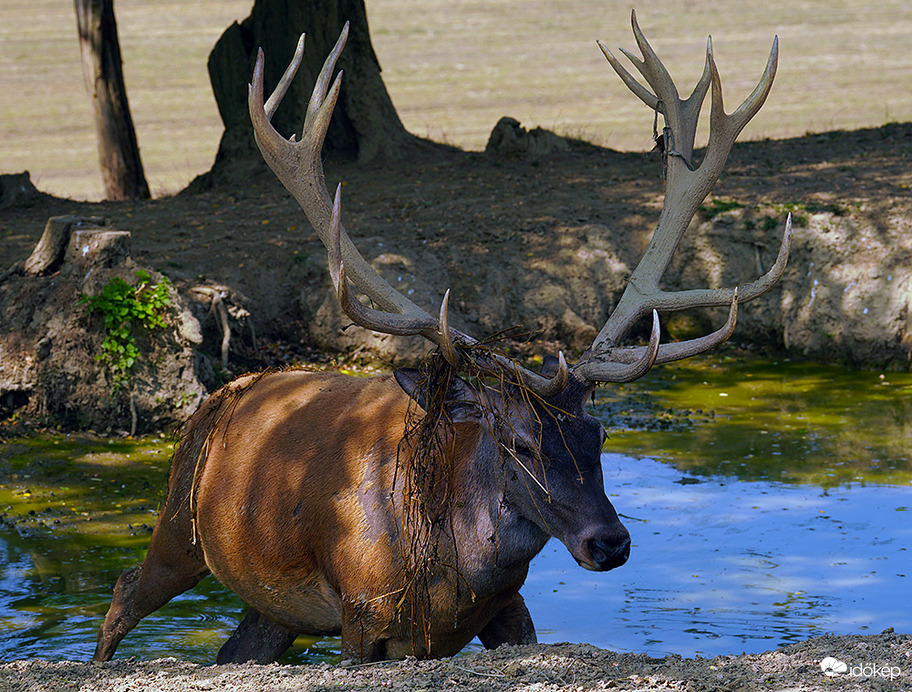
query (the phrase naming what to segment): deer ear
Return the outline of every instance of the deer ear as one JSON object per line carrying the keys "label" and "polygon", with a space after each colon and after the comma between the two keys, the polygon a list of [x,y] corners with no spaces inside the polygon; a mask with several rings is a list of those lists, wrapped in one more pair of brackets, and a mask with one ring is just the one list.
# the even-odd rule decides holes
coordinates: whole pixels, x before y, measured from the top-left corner
{"label": "deer ear", "polygon": [[560,360],[555,356],[549,354],[544,357],[540,373],[542,376],[549,377],[553,377],[558,372]]}
{"label": "deer ear", "polygon": [[424,397],[420,393],[424,388],[419,385],[420,380],[419,371],[414,368],[400,368],[394,370],[393,374],[401,389],[411,398],[417,402],[422,409],[427,410],[426,402],[421,401]]}
{"label": "deer ear", "polygon": [[[467,422],[480,420],[482,413],[482,409],[479,405],[479,396],[477,392],[468,382],[458,377],[453,377],[450,382],[449,389],[441,400],[451,422]],[[434,398],[420,375],[419,370],[412,368],[401,368],[394,371],[394,376],[397,382],[404,392],[427,413],[433,405]]]}

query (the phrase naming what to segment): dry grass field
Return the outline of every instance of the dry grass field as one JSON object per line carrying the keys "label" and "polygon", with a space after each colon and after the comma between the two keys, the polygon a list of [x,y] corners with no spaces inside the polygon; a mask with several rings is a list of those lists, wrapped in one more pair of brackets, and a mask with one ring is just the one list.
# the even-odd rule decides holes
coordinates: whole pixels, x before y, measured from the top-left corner
{"label": "dry grass field", "polygon": [[[482,148],[493,125],[503,114],[515,117],[528,127],[540,126],[621,150],[642,150],[651,147],[649,119],[611,71],[594,43],[598,37],[610,47],[635,47],[629,27],[629,0],[460,0],[442,1],[366,0],[373,37],[389,89],[407,127],[417,134],[471,149]],[[912,4],[905,0],[798,0],[746,3],[729,0],[644,0],[636,5],[640,23],[680,84],[692,84],[701,70],[705,36],[712,33],[730,109],[746,94],[760,74],[775,33],[781,40],[780,74],[770,100],[742,137],[783,137],[912,120]],[[210,165],[222,130],[205,71],[207,54],[225,26],[246,16],[252,0],[119,0],[116,5],[129,94],[149,182],[156,196],[175,192]],[[3,0],[0,46],[0,173],[30,170],[39,189],[78,199],[98,199],[103,193],[97,168],[90,104],[83,85],[72,4],[58,0]]]}

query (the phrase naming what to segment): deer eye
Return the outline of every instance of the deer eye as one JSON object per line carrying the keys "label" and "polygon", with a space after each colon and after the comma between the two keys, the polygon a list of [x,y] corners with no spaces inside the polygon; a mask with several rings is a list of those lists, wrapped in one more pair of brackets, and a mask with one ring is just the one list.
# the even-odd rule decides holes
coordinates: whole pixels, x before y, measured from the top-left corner
{"label": "deer eye", "polygon": [[514,444],[513,449],[514,453],[518,456],[527,457],[525,458],[533,459],[536,457],[535,452],[530,448],[524,445],[520,444]]}

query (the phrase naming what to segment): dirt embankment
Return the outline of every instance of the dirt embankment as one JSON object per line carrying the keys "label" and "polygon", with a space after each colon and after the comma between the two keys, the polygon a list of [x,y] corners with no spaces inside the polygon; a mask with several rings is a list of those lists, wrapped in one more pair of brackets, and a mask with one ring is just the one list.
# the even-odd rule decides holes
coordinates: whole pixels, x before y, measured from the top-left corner
{"label": "dirt embankment", "polygon": [[350,667],[325,665],[309,666],[253,665],[204,666],[167,659],[153,661],[117,660],[98,668],[89,663],[24,661],[0,665],[0,688],[9,692],[29,692],[52,689],[56,692],[93,692],[155,690],[159,692],[190,692],[196,690],[224,690],[256,692],[395,689],[408,691],[447,690],[502,692],[675,689],[696,692],[758,690],[800,690],[804,692],[912,690],[912,636],[886,631],[876,636],[822,636],[766,653],[711,658],[651,657],[645,654],[617,653],[582,644],[560,644],[502,648],[442,660],[391,662]]}
{"label": "dirt embankment", "polygon": [[[438,151],[385,168],[330,163],[327,180],[344,182],[344,220],[359,249],[387,280],[429,311],[436,311],[444,290],[450,288],[453,325],[481,338],[515,324],[541,333],[533,351],[580,353],[604,322],[646,246],[662,206],[661,164],[654,156],[611,152],[577,141],[539,153],[504,158],[454,151]],[[879,367],[908,368],[912,343],[912,124],[897,124],[871,130],[829,133],[785,141],[764,141],[736,145],[725,173],[691,226],[662,284],[668,289],[746,284],[772,265],[789,211],[796,230],[789,265],[777,288],[742,308],[733,341],[787,351],[793,356]],[[129,231],[135,263],[167,275],[190,305],[195,288],[219,291],[236,314],[248,314],[260,349],[252,355],[249,329],[234,329],[226,374],[341,350],[402,363],[427,350],[420,341],[376,335],[347,325],[329,285],[324,252],[296,204],[266,170],[220,186],[147,202],[87,204],[34,195],[0,210],[0,250],[4,267],[29,255],[50,215],[104,216],[112,229]],[[718,327],[724,320],[724,309],[666,318],[666,339],[692,336]],[[21,353],[35,361],[47,341],[40,325],[17,326]],[[218,366],[222,334],[214,317],[198,311],[205,338],[203,348]]]}

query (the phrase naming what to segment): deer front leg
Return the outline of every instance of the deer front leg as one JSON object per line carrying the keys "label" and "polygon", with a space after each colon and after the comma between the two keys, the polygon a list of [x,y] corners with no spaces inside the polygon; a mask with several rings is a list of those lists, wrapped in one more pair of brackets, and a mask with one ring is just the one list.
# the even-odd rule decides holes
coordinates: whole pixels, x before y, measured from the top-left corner
{"label": "deer front leg", "polygon": [[124,572],[116,583],[111,604],[97,635],[97,645],[93,658],[94,662],[104,662],[112,658],[119,643],[137,624],[141,619],[159,608],[176,596],[195,586],[208,572],[200,549],[191,543],[189,533],[189,523],[184,521],[164,522],[160,520],[155,530],[146,558],[143,563]]}
{"label": "deer front leg", "polygon": [[537,637],[532,619],[521,595],[517,592],[483,629],[478,636],[485,648],[493,649],[502,644],[519,645],[537,643]]}

